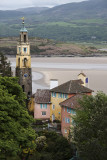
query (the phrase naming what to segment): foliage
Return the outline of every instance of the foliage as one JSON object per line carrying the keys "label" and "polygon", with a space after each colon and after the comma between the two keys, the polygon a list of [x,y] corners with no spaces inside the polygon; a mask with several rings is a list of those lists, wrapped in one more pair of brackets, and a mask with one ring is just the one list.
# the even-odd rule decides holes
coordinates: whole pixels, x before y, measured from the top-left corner
{"label": "foliage", "polygon": [[33,121],[33,118],[29,115],[26,107],[25,106],[25,95],[22,90],[20,86],[18,85],[17,78],[9,77],[0,77],[0,157],[1,155],[0,159],[4,158],[9,159],[8,157],[15,157],[18,155],[22,158],[24,155],[23,151],[26,150],[27,155],[29,154],[31,150],[34,150],[36,146],[35,143],[36,136],[35,132],[32,128],[31,125]]}
{"label": "foliage", "polygon": [[38,151],[40,154],[40,160],[46,160],[50,158],[52,160],[67,160],[71,158],[72,156],[72,152],[73,154],[71,146],[67,140],[67,139],[63,137],[63,136],[56,133],[57,132],[44,131],[38,134],[43,135],[46,137],[46,141],[47,145],[45,149],[41,152],[39,149]]}
{"label": "foliage", "polygon": [[43,151],[47,146],[46,141],[46,137],[44,136],[39,136],[41,137],[37,137],[36,142],[37,147],[37,151]]}
{"label": "foliage", "polygon": [[0,75],[4,77],[4,76],[11,77],[12,76],[11,65],[10,67],[10,62],[7,62],[7,57],[6,57],[2,54],[0,52]]}
{"label": "foliage", "polygon": [[31,53],[34,54],[38,54],[47,50],[43,49],[39,49],[38,46],[33,46],[32,44],[31,49]]}
{"label": "foliage", "polygon": [[76,117],[74,119],[76,125],[74,127],[74,140],[78,150],[78,152],[82,160],[106,160],[107,156],[107,95],[101,92],[98,92],[96,96],[86,96],[81,100],[80,101],[80,105],[81,107],[77,111]]}

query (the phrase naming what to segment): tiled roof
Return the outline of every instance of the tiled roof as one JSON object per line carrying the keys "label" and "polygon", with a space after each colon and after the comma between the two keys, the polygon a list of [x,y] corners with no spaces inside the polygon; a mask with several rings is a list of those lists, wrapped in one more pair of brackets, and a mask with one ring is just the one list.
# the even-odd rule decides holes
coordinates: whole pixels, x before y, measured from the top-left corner
{"label": "tiled roof", "polygon": [[39,104],[42,103],[50,103],[51,97],[51,95],[50,90],[46,89],[38,89],[36,93],[34,94],[35,102]]}
{"label": "tiled roof", "polygon": [[71,80],[67,82],[62,84],[57,87],[54,88],[49,91],[53,92],[62,93],[72,94],[75,93],[73,94],[82,93],[90,93],[94,91],[88,88],[83,86],[82,84],[83,84],[82,80]]}
{"label": "tiled roof", "polygon": [[79,105],[78,100],[83,98],[84,94],[78,94],[76,95],[71,97],[60,103],[61,108],[62,107],[66,107],[74,109],[79,107]]}

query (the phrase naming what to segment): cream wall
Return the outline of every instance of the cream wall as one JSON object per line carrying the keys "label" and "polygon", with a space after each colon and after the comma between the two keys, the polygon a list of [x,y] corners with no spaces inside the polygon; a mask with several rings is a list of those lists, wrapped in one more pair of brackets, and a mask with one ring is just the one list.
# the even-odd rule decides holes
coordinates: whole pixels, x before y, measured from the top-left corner
{"label": "cream wall", "polygon": [[[22,68],[31,68],[31,56],[25,56],[27,55],[22,56],[16,55],[16,67]],[[26,67],[24,66],[23,62],[25,58],[27,59],[27,62],[26,65],[27,63]],[[19,58],[20,60],[20,65],[19,62]]]}
{"label": "cream wall", "polygon": [[86,76],[83,76],[81,73],[79,76],[78,74],[78,79],[81,79],[83,82],[83,84],[81,85],[86,86]]}

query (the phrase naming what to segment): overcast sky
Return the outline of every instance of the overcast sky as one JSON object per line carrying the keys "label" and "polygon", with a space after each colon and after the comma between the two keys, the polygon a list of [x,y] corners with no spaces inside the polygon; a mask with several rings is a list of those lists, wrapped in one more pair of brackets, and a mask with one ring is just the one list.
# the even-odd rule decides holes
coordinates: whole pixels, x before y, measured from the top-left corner
{"label": "overcast sky", "polygon": [[73,2],[77,2],[86,1],[84,0],[0,0],[0,10],[8,10],[13,9],[11,10],[20,8],[33,7],[51,7],[62,4]]}

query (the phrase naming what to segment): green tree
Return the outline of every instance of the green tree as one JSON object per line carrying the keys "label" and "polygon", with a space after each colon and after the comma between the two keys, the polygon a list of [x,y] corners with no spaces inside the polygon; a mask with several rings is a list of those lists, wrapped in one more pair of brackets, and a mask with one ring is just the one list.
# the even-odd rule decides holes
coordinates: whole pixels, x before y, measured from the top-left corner
{"label": "green tree", "polygon": [[97,96],[87,96],[83,97],[83,99],[79,101],[80,105],[80,107],[81,108],[77,109],[76,115],[74,119],[75,123],[74,130],[74,137],[73,139],[76,145],[78,152],[79,156],[83,159],[81,160],[106,160],[107,158],[107,95],[101,92],[99,92],[95,95]]}
{"label": "green tree", "polygon": [[0,75],[4,77],[4,76],[11,77],[12,76],[11,65],[10,67],[10,62],[7,62],[7,57],[0,53]]}
{"label": "green tree", "polygon": [[14,157],[14,160],[16,159],[15,157],[19,156],[22,160],[24,156],[26,160],[28,156],[31,151],[35,150],[36,146],[35,140],[37,136],[35,132],[32,128],[31,125],[33,121],[33,118],[29,115],[25,105],[25,101],[26,97],[17,81],[17,78],[9,77],[0,77],[0,159],[4,158],[7,160],[8,160],[10,156],[12,160],[12,157]]}
{"label": "green tree", "polygon": [[47,147],[44,149],[44,153],[42,150],[42,153],[39,149],[38,152],[41,153],[40,160],[48,160],[46,159],[55,160],[69,160],[72,156],[73,152],[71,146],[66,138],[61,135],[57,134],[56,132],[48,131],[43,131],[41,134],[45,136],[46,138]]}

